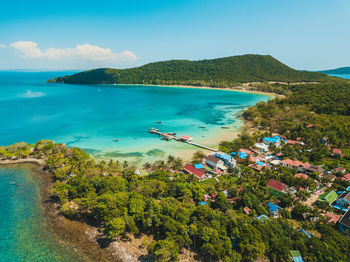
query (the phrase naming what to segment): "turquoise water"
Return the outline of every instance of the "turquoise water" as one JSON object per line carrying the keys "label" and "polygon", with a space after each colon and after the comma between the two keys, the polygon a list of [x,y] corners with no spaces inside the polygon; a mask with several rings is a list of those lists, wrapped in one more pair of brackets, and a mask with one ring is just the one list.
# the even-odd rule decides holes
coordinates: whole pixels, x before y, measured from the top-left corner
{"label": "turquoise water", "polygon": [[328,75],[333,76],[346,79],[350,79],[350,74],[330,74]]}
{"label": "turquoise water", "polygon": [[[241,125],[240,121],[237,117],[242,110],[261,101],[268,101],[268,96],[248,93],[228,91],[170,87],[152,87],[132,86],[48,84],[44,82],[50,78],[73,73],[71,72],[38,72],[0,71],[0,145],[6,145],[21,141],[32,143],[42,139],[51,139],[57,142],[65,143],[69,146],[81,147],[98,158],[116,158],[137,161],[144,158],[155,158],[164,157],[168,154],[197,149],[191,146],[174,142],[166,142],[161,140],[155,135],[149,134],[148,130],[152,127],[158,127],[164,131],[175,132],[179,135],[186,134],[192,136],[196,142],[206,145],[215,145],[222,139],[222,132],[231,133]],[[224,131],[220,126],[229,126],[233,129]],[[161,121],[165,124],[156,124],[155,121]],[[114,138],[118,138],[120,142],[113,142]]]}
{"label": "turquoise water", "polygon": [[[35,179],[34,175],[29,168],[17,168],[0,168],[0,262],[35,261],[81,261],[71,248],[62,244],[52,235],[46,229],[47,225],[47,221],[43,215],[43,208],[41,204],[42,199],[40,189],[41,191],[40,179]],[[14,181],[21,185],[17,186],[10,183]]]}

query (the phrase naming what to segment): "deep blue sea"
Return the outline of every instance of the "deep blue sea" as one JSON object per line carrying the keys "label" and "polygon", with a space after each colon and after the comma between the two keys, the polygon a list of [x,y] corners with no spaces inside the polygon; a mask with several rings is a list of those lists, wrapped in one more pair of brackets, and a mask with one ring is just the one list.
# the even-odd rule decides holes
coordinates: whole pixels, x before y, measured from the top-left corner
{"label": "deep blue sea", "polygon": [[[72,261],[82,261],[70,246],[64,244],[52,233],[50,233],[48,222],[43,213],[44,212],[42,204],[43,199],[41,191],[43,187],[41,179],[27,166],[11,167],[8,168],[0,167],[0,262],[7,262],[48,261],[52,262],[61,261],[65,262]],[[18,185],[10,184],[15,181]]]}
{"label": "deep blue sea", "polygon": [[[166,142],[148,132],[151,127],[157,127],[164,131],[175,132],[179,135],[186,134],[192,136],[196,142],[210,146],[216,146],[220,140],[233,137],[234,131],[241,127],[241,122],[238,118],[239,113],[247,107],[255,104],[260,101],[267,101],[269,96],[231,91],[170,87],[86,85],[47,84],[46,80],[55,77],[74,73],[72,72],[39,72],[17,71],[0,71],[0,145],[7,145],[21,141],[33,143],[41,139],[49,139],[66,144],[73,147],[81,147],[91,154],[96,158],[116,158],[122,160],[139,161],[143,159],[152,160],[164,157],[168,154],[183,155],[198,150],[191,146],[177,142]],[[230,126],[229,130],[220,129],[223,126]],[[156,124],[155,121],[162,121],[162,124]],[[116,137],[120,142],[113,142]]]}

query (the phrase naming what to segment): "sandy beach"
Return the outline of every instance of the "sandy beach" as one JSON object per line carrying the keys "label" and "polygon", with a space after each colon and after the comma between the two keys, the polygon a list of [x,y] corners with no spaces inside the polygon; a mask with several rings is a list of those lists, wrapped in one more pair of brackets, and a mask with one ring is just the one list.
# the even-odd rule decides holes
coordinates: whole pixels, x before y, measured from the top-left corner
{"label": "sandy beach", "polygon": [[284,95],[273,93],[260,91],[256,91],[248,89],[244,86],[230,87],[226,88],[218,87],[198,86],[184,85],[161,85],[141,84],[112,84],[115,86],[119,86],[117,85],[124,86],[146,86],[165,87],[184,88],[197,89],[201,89],[220,90],[228,91],[241,92],[250,93],[254,94],[265,95],[273,98],[276,97],[284,97]]}

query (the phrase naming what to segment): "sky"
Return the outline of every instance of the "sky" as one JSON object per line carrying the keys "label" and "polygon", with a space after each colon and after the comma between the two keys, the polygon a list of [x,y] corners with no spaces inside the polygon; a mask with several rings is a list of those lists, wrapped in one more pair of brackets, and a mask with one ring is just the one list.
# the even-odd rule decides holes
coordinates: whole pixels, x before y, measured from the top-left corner
{"label": "sky", "polygon": [[83,0],[62,0],[58,1],[36,0],[2,1],[0,11],[0,69],[46,69],[50,70],[73,69],[88,69],[100,67],[124,68],[138,66],[146,63],[174,59],[196,60],[247,54],[269,54],[295,69],[312,70],[330,69],[350,65],[350,0],[181,0]]}

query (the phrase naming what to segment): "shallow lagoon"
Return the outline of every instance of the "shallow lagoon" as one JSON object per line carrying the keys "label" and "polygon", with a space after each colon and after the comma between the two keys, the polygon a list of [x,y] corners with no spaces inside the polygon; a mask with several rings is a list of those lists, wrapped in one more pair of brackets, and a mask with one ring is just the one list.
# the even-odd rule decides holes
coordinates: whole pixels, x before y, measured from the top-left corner
{"label": "shallow lagoon", "polygon": [[[198,150],[191,146],[173,141],[167,142],[160,140],[158,136],[147,133],[152,126],[168,132],[175,132],[179,135],[186,134],[194,137],[196,142],[209,146],[214,146],[224,138],[231,138],[242,124],[238,117],[242,110],[261,101],[267,101],[269,97],[264,95],[230,91],[169,87],[89,85],[48,84],[44,82],[49,78],[73,73],[71,72],[40,72],[0,71],[0,116],[2,120],[0,128],[0,145],[6,145],[21,141],[32,143],[42,139],[51,139],[57,142],[65,143],[69,146],[75,146],[83,148],[97,158],[114,158],[135,161],[153,160],[164,157],[168,154],[183,155]],[[221,129],[221,126],[231,126],[229,130]],[[113,142],[114,138],[118,138],[120,142]],[[155,121],[162,121],[162,124],[156,124]]]}

